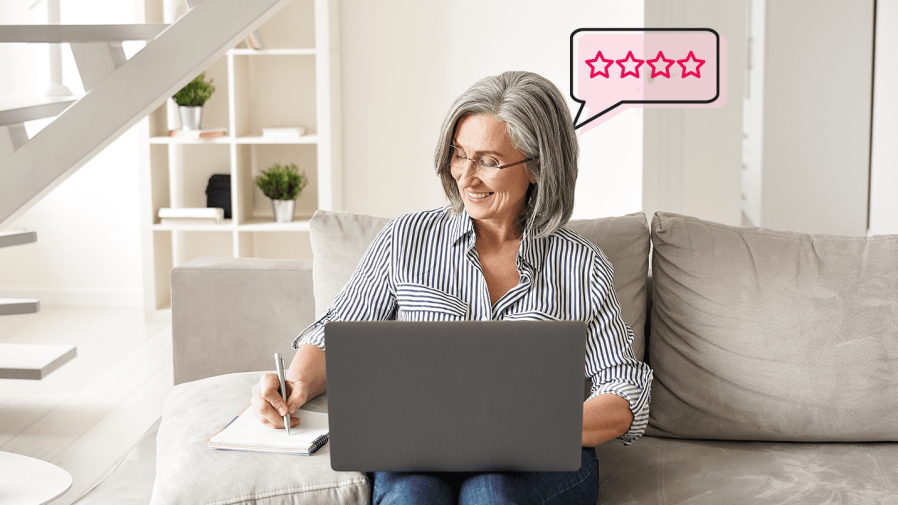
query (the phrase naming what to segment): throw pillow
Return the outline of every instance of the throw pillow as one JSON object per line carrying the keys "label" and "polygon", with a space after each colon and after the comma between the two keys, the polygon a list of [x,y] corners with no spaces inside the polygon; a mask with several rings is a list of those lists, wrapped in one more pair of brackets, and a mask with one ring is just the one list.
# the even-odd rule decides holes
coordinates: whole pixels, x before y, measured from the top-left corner
{"label": "throw pillow", "polygon": [[[601,248],[614,267],[614,286],[622,308],[623,319],[632,327],[634,334],[633,348],[638,359],[644,359],[644,331],[646,312],[646,282],[650,241],[647,221],[643,213],[635,213],[626,216],[572,221],[567,226]],[[370,244],[389,219],[344,212],[323,211],[318,210],[311,221],[311,243],[313,255],[313,280],[316,310],[316,314],[321,315],[331,306],[336,295],[349,279]]]}
{"label": "throw pillow", "polygon": [[682,438],[788,441],[896,441],[898,434],[895,416],[898,406],[898,329],[898,236],[857,237],[781,232],[764,229],[727,226],[680,215],[658,212],[652,221],[654,295],[649,351],[654,377],[648,434]]}
{"label": "throw pillow", "polygon": [[[253,505],[300,504],[368,504],[370,499],[368,481],[364,474],[356,472],[337,472],[331,469],[329,444],[309,456],[301,456],[215,450],[207,447],[206,440],[244,410],[248,404],[251,387],[258,382],[261,371],[217,376],[175,386],[166,399],[157,438],[156,457],[156,473],[151,504],[187,503],[192,504],[204,503]],[[306,404],[303,409],[327,412],[326,394]]]}
{"label": "throw pillow", "polygon": [[648,224],[645,215],[641,212],[623,216],[570,221],[567,226],[600,248],[605,254],[613,266],[614,274],[613,284],[620,304],[623,318],[634,332],[633,349],[637,359],[644,360],[645,339],[646,305],[647,301],[646,282],[648,271],[650,240]]}

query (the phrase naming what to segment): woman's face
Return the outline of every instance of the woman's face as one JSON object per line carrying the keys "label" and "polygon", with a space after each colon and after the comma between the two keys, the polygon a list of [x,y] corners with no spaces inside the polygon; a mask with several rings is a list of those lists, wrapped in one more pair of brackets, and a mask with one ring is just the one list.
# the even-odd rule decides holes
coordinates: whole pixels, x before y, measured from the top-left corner
{"label": "woman's face", "polygon": [[459,120],[452,144],[460,149],[467,158],[473,158],[478,161],[464,163],[461,167],[451,167],[451,174],[456,181],[468,215],[475,220],[487,221],[494,225],[503,227],[512,225],[518,220],[524,206],[526,194],[529,184],[537,182],[535,176],[521,164],[497,170],[482,167],[479,162],[482,157],[495,159],[502,165],[511,164],[527,158],[515,148],[507,132],[505,123],[487,115],[466,115]]}

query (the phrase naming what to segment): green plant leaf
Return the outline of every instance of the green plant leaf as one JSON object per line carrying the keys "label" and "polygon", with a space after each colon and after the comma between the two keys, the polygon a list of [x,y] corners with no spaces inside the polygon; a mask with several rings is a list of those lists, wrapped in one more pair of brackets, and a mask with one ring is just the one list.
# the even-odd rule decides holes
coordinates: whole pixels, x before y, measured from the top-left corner
{"label": "green plant leaf", "polygon": [[255,179],[255,183],[262,191],[264,195],[272,199],[281,200],[291,200],[296,199],[308,183],[308,178],[304,173],[299,173],[298,169],[295,163],[282,165],[276,162]]}
{"label": "green plant leaf", "polygon": [[202,106],[211,97],[216,88],[212,85],[212,80],[205,81],[205,73],[203,72],[186,85],[173,96],[173,98],[179,106]]}

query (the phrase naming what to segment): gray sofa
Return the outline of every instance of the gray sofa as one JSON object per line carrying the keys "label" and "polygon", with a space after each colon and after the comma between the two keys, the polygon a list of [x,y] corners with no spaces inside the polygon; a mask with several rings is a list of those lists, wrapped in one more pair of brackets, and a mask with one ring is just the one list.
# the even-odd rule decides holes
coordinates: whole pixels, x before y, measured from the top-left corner
{"label": "gray sofa", "polygon": [[[615,285],[626,320],[635,331],[634,351],[655,369],[648,434],[627,448],[615,440],[597,448],[600,461],[600,503],[626,504],[839,503],[898,503],[898,355],[898,236],[857,238],[777,232],[763,229],[730,227],[674,214],[658,213],[649,228],[643,214],[574,222],[569,226],[600,246],[615,266]],[[325,309],[385,220],[343,213],[319,212],[312,221],[312,246],[316,261],[202,258],[172,270],[172,287],[175,386],[161,418],[108,478],[76,503],[87,504],[159,503],[364,503],[369,499],[363,474],[330,471],[327,447],[312,457],[289,460],[291,485],[284,486],[284,462],[268,456],[206,450],[204,439],[249,403],[249,387],[261,371],[270,369],[272,352],[290,353],[290,340]],[[326,394],[311,407],[326,411]],[[650,239],[652,246],[652,276],[648,276]]]}

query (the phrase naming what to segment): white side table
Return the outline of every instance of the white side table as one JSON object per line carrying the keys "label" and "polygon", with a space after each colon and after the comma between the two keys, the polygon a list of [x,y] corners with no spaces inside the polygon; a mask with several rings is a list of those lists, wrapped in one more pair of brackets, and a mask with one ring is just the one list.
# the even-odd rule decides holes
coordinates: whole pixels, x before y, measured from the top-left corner
{"label": "white side table", "polygon": [[0,451],[0,505],[41,505],[51,502],[69,490],[72,484],[72,477],[68,472],[57,466],[41,460],[17,454]]}

